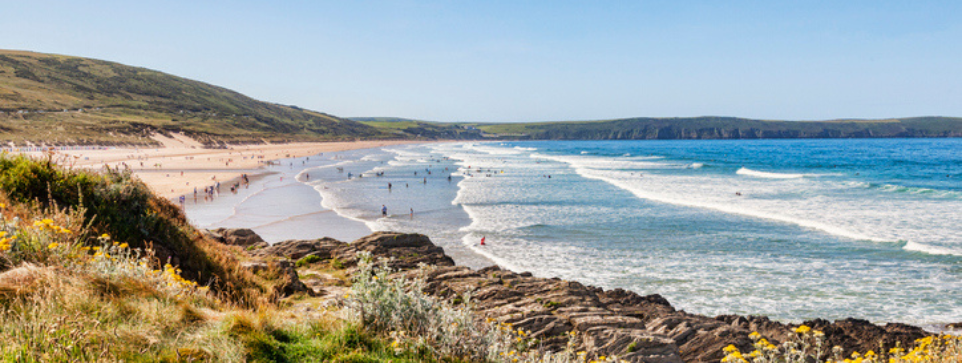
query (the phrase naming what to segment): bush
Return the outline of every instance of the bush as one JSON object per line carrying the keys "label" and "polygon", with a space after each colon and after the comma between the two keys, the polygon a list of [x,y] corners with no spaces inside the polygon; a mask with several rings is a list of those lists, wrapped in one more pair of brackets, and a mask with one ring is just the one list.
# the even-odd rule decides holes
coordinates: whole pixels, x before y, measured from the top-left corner
{"label": "bush", "polygon": [[296,267],[300,268],[313,263],[318,262],[322,260],[319,256],[315,255],[308,255],[296,261]]}
{"label": "bush", "polygon": [[[477,320],[473,312],[470,296],[454,297],[461,300],[461,304],[456,306],[448,301],[437,299],[422,292],[425,286],[424,276],[411,280],[401,277],[390,278],[392,271],[388,266],[388,261],[382,260],[377,267],[368,252],[358,253],[358,270],[355,274],[350,294],[345,301],[355,323],[378,334],[389,336],[392,341],[391,346],[399,353],[407,351],[428,352],[433,359],[502,362],[584,362],[587,355],[583,352],[574,353],[577,335],[571,332],[566,350],[561,352],[546,352],[539,348],[536,340],[529,337],[530,332],[515,328],[509,323],[498,323],[491,319]],[[618,362],[617,357],[603,357],[598,357],[597,362]]]}

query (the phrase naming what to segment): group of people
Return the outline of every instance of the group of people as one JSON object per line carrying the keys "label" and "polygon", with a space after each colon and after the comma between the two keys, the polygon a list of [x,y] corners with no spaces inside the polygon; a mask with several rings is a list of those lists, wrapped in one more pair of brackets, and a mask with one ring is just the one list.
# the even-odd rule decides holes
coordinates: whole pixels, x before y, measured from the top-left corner
{"label": "group of people", "polygon": [[[202,194],[205,202],[209,202],[214,201],[215,197],[220,195],[221,184],[218,180],[212,185],[206,186],[200,191],[195,185],[193,195],[194,203],[197,203],[199,199],[199,194]],[[242,185],[249,187],[250,181],[248,175],[245,173],[240,176],[239,181],[238,181],[230,185],[230,192],[235,195],[240,189]],[[179,195],[178,201],[182,208],[186,203],[187,195]]]}

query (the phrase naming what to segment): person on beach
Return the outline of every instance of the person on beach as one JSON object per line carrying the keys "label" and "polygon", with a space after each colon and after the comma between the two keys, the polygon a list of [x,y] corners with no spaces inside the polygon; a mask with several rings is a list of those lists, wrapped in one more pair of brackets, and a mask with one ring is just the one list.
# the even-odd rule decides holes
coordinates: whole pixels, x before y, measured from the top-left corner
{"label": "person on beach", "polygon": [[382,205],[382,210],[381,208],[382,216],[385,217],[387,216],[387,209],[385,205]]}
{"label": "person on beach", "polygon": [[388,185],[388,189],[391,190],[392,188],[392,183],[389,182]]}
{"label": "person on beach", "polygon": [[413,220],[413,216],[414,214],[413,208],[410,208],[410,216]]}
{"label": "person on beach", "polygon": [[485,244],[486,237],[484,236],[483,235],[480,241],[480,245],[482,246],[486,245]]}

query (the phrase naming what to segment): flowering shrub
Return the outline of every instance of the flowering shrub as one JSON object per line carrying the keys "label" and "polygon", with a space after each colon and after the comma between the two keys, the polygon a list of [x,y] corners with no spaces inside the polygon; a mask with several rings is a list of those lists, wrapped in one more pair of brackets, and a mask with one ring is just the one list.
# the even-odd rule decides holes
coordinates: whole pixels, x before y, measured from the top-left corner
{"label": "flowering shrub", "polygon": [[[151,252],[130,248],[127,243],[113,242],[107,233],[88,241],[92,246],[84,246],[83,239],[77,235],[83,235],[63,226],[52,218],[39,219],[31,223],[22,223],[16,219],[9,221],[0,217],[0,260],[11,267],[24,263],[36,263],[61,267],[74,272],[86,273],[108,279],[131,278],[139,279],[149,283],[157,289],[178,297],[206,291],[206,287],[198,288],[196,282],[187,280],[180,276],[181,270],[169,264],[161,270],[152,269]],[[53,217],[66,221],[76,220],[77,215],[59,213]]]}
{"label": "flowering shrub", "polygon": [[370,254],[362,252],[358,256],[358,270],[354,276],[351,292],[345,298],[345,302],[355,321],[360,325],[375,332],[388,335],[392,341],[391,345],[397,354],[407,351],[427,351],[437,357],[453,357],[472,361],[561,363],[578,362],[620,362],[616,356],[601,356],[589,361],[587,352],[574,352],[579,337],[573,331],[569,335],[569,341],[565,350],[560,352],[545,352],[530,335],[531,332],[515,328],[509,323],[499,323],[490,318],[483,321],[476,319],[472,308],[470,295],[462,296],[459,306],[423,293],[425,285],[424,276],[410,280],[400,277],[390,277],[392,271],[384,260],[376,264]]}
{"label": "flowering shrub", "polygon": [[864,353],[854,352],[848,357],[842,357],[843,349],[837,346],[832,349],[832,358],[825,360],[821,360],[825,335],[821,331],[813,330],[804,324],[795,329],[796,338],[785,342],[778,346],[770,343],[757,332],[748,335],[754,342],[754,350],[749,353],[742,353],[737,347],[730,345],[724,349],[726,356],[722,359],[722,363],[796,363],[884,363],[935,363],[962,362],[962,337],[949,335],[931,336],[917,340],[915,348],[910,351],[898,347],[892,348],[887,352],[881,352],[877,353],[871,350]]}

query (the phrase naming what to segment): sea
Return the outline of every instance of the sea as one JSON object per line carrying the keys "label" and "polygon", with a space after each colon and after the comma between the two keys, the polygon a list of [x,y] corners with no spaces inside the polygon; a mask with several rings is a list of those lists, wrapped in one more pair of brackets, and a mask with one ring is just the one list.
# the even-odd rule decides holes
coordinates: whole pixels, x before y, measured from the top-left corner
{"label": "sea", "polygon": [[251,227],[271,242],[329,236],[349,241],[376,230],[424,233],[464,266],[481,267],[495,264],[514,271],[578,281],[584,284],[664,296],[678,309],[711,316],[726,314],[761,315],[792,323],[819,317],[831,320],[852,317],[878,322],[904,322],[937,330],[944,324],[962,321],[962,139],[817,139],[801,140],[540,141],[432,143],[340,152],[283,160],[236,194],[222,193],[215,202],[188,204],[187,214],[195,224],[206,227]]}

